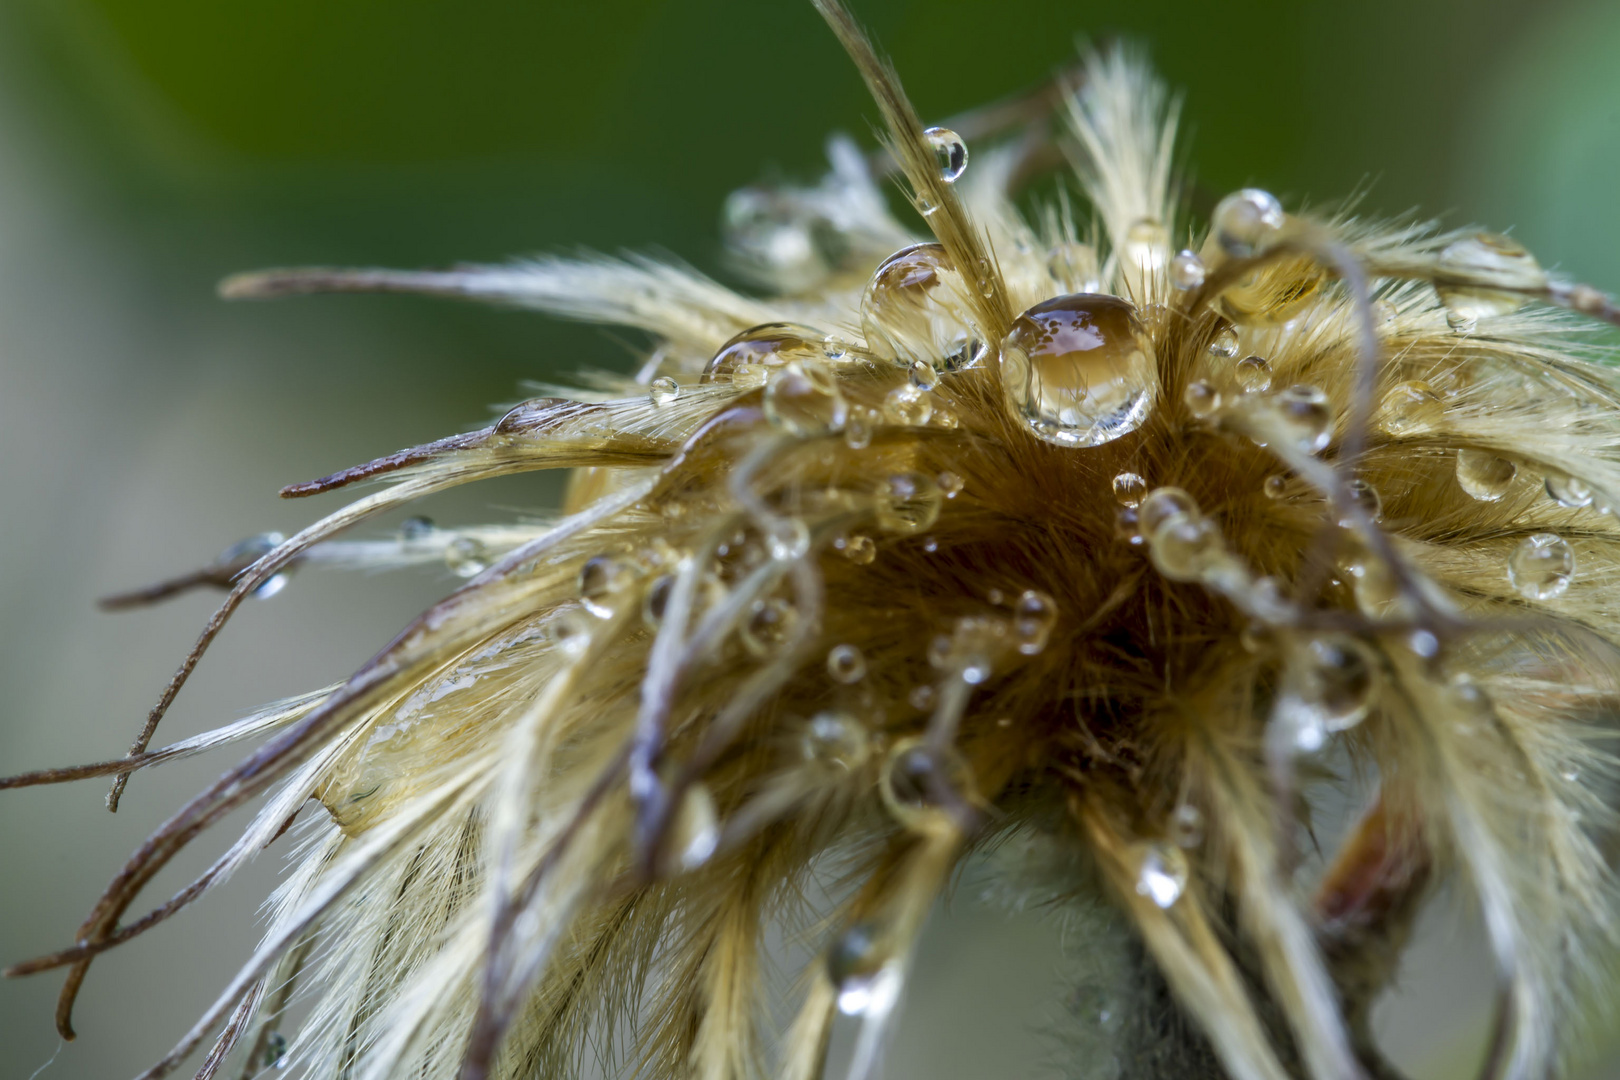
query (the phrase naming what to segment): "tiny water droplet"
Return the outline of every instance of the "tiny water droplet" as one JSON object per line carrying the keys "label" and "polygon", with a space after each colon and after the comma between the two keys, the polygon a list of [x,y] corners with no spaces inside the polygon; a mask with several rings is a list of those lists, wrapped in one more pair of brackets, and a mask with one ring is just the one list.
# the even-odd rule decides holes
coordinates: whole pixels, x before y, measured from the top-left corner
{"label": "tiny water droplet", "polygon": [[1205,826],[1203,814],[1197,807],[1189,803],[1180,803],[1171,814],[1169,833],[1170,838],[1177,847],[1187,849],[1199,847],[1204,838]]}
{"label": "tiny water droplet", "polygon": [[1220,408],[1222,400],[1219,390],[1208,381],[1198,380],[1189,384],[1184,391],[1183,399],[1189,413],[1196,419],[1206,419],[1214,415]]}
{"label": "tiny water droplet", "polygon": [[938,385],[939,377],[938,373],[934,366],[926,361],[918,359],[912,362],[909,366],[908,373],[911,384],[919,390],[924,391],[932,391]]}
{"label": "tiny water droplet", "polygon": [[1148,536],[1150,556],[1159,572],[1172,580],[1191,581],[1199,579],[1212,567],[1216,558],[1224,553],[1223,539],[1215,523],[1198,513],[1179,513],[1163,519]]}
{"label": "tiny water droplet", "polygon": [[827,952],[827,975],[837,991],[837,1006],[840,1012],[848,1016],[883,1015],[890,1010],[898,996],[903,977],[900,963],[894,958],[881,929],[872,922],[861,922],[853,925],[843,932]]}
{"label": "tiny water droplet", "polygon": [[627,562],[612,556],[599,555],[589,559],[582,565],[579,581],[579,589],[583,605],[591,614],[601,619],[611,618],[615,611],[614,605],[617,598],[634,580],[634,571]]}
{"label": "tiny water droplet", "polygon": [[922,711],[928,711],[933,707],[935,695],[932,685],[922,684],[912,688],[908,695],[908,703],[915,709]]}
{"label": "tiny water droplet", "polygon": [[1059,297],[1034,306],[1019,316],[1001,344],[1000,359],[1004,394],[1010,408],[1039,438],[1063,446],[1090,447],[1110,442],[1137,429],[1148,419],[1157,388],[1157,372],[1152,345],[1131,304],[1116,297],[1084,294]]}
{"label": "tiny water droplet", "polygon": [[839,644],[829,650],[826,663],[829,674],[835,681],[844,684],[852,684],[861,680],[866,672],[866,665],[863,653],[857,646],[850,644]]}
{"label": "tiny water droplet", "polygon": [[964,489],[965,483],[961,476],[951,471],[940,472],[936,479],[940,490],[946,499],[953,499]]}
{"label": "tiny water droplet", "polygon": [[1252,355],[1240,361],[1234,368],[1235,379],[1240,389],[1245,393],[1262,393],[1270,389],[1272,382],[1272,371],[1267,359],[1256,355]]}
{"label": "tiny water droplet", "polygon": [[718,815],[713,796],[706,784],[698,782],[688,787],[670,825],[666,841],[669,856],[666,869],[670,871],[690,871],[705,864],[716,850],[720,837]]}
{"label": "tiny water droplet", "polygon": [[581,609],[567,608],[556,615],[545,624],[543,633],[552,646],[567,657],[577,657],[583,655],[589,647],[593,628],[588,617]]}
{"label": "tiny water droplet", "polygon": [[933,414],[934,408],[929,396],[915,386],[909,383],[892,389],[884,398],[883,414],[892,423],[902,426],[921,426],[927,423]]}
{"label": "tiny water droplet", "polygon": [[1407,639],[1407,647],[1416,655],[1424,659],[1431,659],[1438,655],[1440,648],[1439,638],[1431,631],[1424,629],[1419,629],[1412,632]]}
{"label": "tiny water droplet", "polygon": [[1145,536],[1150,537],[1163,524],[1174,517],[1198,514],[1197,502],[1182,488],[1167,486],[1154,489],[1142,498],[1138,508],[1140,529]]}
{"label": "tiny water droplet", "polygon": [[1117,474],[1112,480],[1112,489],[1118,504],[1129,507],[1137,507],[1148,490],[1145,479],[1137,473],[1128,471]]}
{"label": "tiny water droplet", "polygon": [[852,534],[846,538],[839,548],[847,559],[858,565],[866,565],[874,561],[876,554],[876,548],[875,541],[870,537],[863,534]]}
{"label": "tiny water droplet", "polygon": [[1327,448],[1332,439],[1335,416],[1332,405],[1326,394],[1317,387],[1306,385],[1295,385],[1278,392],[1272,399],[1282,418],[1295,445],[1308,453],[1316,454]]}
{"label": "tiny water droplet", "polygon": [[1567,591],[1575,566],[1574,553],[1567,541],[1552,533],[1532,534],[1520,542],[1511,553],[1507,562],[1507,573],[1510,583],[1520,595],[1533,600],[1554,599]]}
{"label": "tiny water droplet", "polygon": [[1186,856],[1179,847],[1157,842],[1146,845],[1141,852],[1135,889],[1138,894],[1147,898],[1162,909],[1169,909],[1182,897],[1188,881],[1189,871]]}
{"label": "tiny water droplet", "polygon": [[920,533],[930,528],[938,519],[943,498],[935,479],[925,474],[909,472],[892,475],[881,484],[877,493],[875,515],[878,526],[885,531],[905,535]]}
{"label": "tiny water droplet", "polygon": [[288,1044],[286,1039],[279,1031],[272,1031],[266,1035],[262,1059],[262,1067],[266,1068],[285,1069]]}
{"label": "tiny water droplet", "polygon": [[1286,492],[1288,483],[1287,478],[1282,474],[1271,474],[1262,482],[1263,493],[1267,498],[1275,500],[1283,497]]}
{"label": "tiny water droplet", "polygon": [[[1381,521],[1383,508],[1381,496],[1373,485],[1367,481],[1357,478],[1349,481],[1347,485],[1354,503],[1374,523]],[[1339,522],[1346,527],[1351,527],[1354,523],[1353,519]]]}
{"label": "tiny water droplet", "polygon": [[952,747],[932,748],[922,738],[910,737],[894,742],[885,761],[880,783],[880,793],[887,808],[900,824],[917,831],[926,832],[938,828],[944,818],[945,804],[940,801],[941,797],[972,801],[975,792],[971,769],[965,759]]}
{"label": "tiny water droplet", "polygon": [[766,544],[772,559],[779,562],[792,562],[804,556],[810,548],[810,534],[806,523],[797,518],[785,518],[771,523],[765,534]]}
{"label": "tiny water droplet", "polygon": [[863,449],[870,445],[875,429],[882,423],[882,414],[877,410],[866,406],[856,405],[849,408],[845,423],[844,434],[846,445],[855,450]]}
{"label": "tiny water droplet", "polygon": [[1360,723],[1370,711],[1378,689],[1379,671],[1376,655],[1364,641],[1347,634],[1323,634],[1296,649],[1285,673],[1283,693],[1277,707],[1282,722],[1288,725],[1296,749],[1310,753],[1321,748],[1328,734],[1348,729]]}
{"label": "tiny water droplet", "polygon": [[413,516],[402,522],[399,531],[400,540],[407,542],[414,542],[424,540],[432,536],[436,530],[436,526],[431,518],[423,516]]}
{"label": "tiny water droplet", "polygon": [[1218,203],[1211,219],[1212,230],[1219,245],[1227,254],[1236,257],[1250,257],[1284,226],[1286,216],[1278,200],[1271,193],[1255,188],[1246,188],[1228,195]]}
{"label": "tiny water droplet", "polygon": [[1500,500],[1510,488],[1517,472],[1516,463],[1486,451],[1465,448],[1458,450],[1456,457],[1456,478],[1463,490],[1476,500],[1488,502]]}
{"label": "tiny water droplet", "polygon": [[1444,416],[1444,405],[1440,397],[1428,383],[1418,380],[1398,382],[1386,392],[1381,403],[1380,427],[1388,434],[1397,438],[1420,436],[1431,433],[1440,427]]}
{"label": "tiny water droplet", "polygon": [[1218,357],[1230,358],[1236,355],[1239,349],[1239,342],[1236,332],[1230,327],[1222,327],[1209,344],[1207,352]]}
{"label": "tiny water droplet", "polygon": [[1467,311],[1447,308],[1446,320],[1449,327],[1458,335],[1468,335],[1473,333],[1477,326],[1477,317],[1468,313]]}
{"label": "tiny water droplet", "polygon": [[1560,473],[1550,472],[1545,475],[1545,488],[1550,498],[1560,506],[1573,509],[1583,508],[1591,505],[1594,499],[1594,494],[1590,486],[1578,478]]}
{"label": "tiny water droplet", "polygon": [[660,406],[666,406],[676,401],[680,392],[680,386],[673,377],[663,376],[652,380],[648,387],[649,397],[653,404]]}
{"label": "tiny water droplet", "polygon": [[1190,290],[1198,288],[1204,283],[1206,276],[1205,265],[1196,253],[1184,249],[1172,259],[1170,273],[1171,284],[1179,290]]}
{"label": "tiny water droplet", "polygon": [[444,556],[447,567],[459,577],[470,578],[484,571],[489,566],[489,554],[485,545],[475,538],[466,536],[456,537],[446,548]]}
{"label": "tiny water droplet", "polygon": [[871,747],[868,731],[858,718],[841,710],[826,710],[816,714],[806,726],[801,743],[802,755],[807,762],[852,772],[862,767],[869,758]]}
{"label": "tiny water droplet", "polygon": [[740,637],[745,647],[756,656],[764,656],[777,650],[791,637],[797,627],[799,614],[797,609],[783,597],[755,600],[740,632]]}
{"label": "tiny water droplet", "polygon": [[1018,652],[1028,655],[1036,655],[1045,649],[1058,617],[1057,605],[1051,596],[1044,592],[1034,589],[1023,591],[1014,607],[1013,634],[1018,643]]}
{"label": "tiny water droplet", "polygon": [[935,153],[939,169],[940,178],[946,183],[953,183],[961,177],[968,163],[968,151],[964,141],[956,132],[944,127],[930,127],[923,133]]}

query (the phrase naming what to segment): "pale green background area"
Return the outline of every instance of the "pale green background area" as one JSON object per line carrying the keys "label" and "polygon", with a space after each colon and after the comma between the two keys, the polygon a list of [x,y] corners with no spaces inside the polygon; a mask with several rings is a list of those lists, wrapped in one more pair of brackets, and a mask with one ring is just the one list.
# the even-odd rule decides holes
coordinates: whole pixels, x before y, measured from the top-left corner
{"label": "pale green background area", "polygon": [[[212,299],[213,282],[237,268],[304,262],[428,265],[579,248],[666,250],[722,275],[714,221],[726,191],[772,173],[813,176],[829,130],[867,137],[872,113],[848,64],[804,3],[751,0],[548,4],[503,0],[0,0],[0,733],[0,772],[116,755],[207,614],[204,598],[117,618],[94,612],[93,597],[192,566],[248,532],[294,528],[337,503],[278,503],[278,485],[480,422],[524,380],[631,362],[633,338],[524,315],[401,298],[326,298],[230,307]],[[1170,83],[1186,91],[1190,160],[1205,191],[1261,183],[1290,201],[1332,201],[1372,180],[1364,207],[1392,213],[1415,207],[1513,230],[1546,261],[1609,289],[1619,288],[1620,12],[1611,2],[1134,3],[868,2],[858,8],[893,56],[925,116],[938,118],[1032,84],[1071,57],[1076,34],[1123,34],[1145,45]],[[1056,930],[977,909],[968,895],[927,939],[890,1075],[962,1078],[1052,1075],[1063,985]],[[443,573],[307,578],[242,614],[205,663],[162,732],[166,741],[230,719],[259,702],[343,676],[450,583]],[[64,944],[100,887],[146,830],[225,764],[212,758],[137,777],[117,818],[100,810],[101,784],[0,794],[0,959]],[[43,1077],[126,1077],[167,1048],[253,946],[253,910],[280,862],[274,851],[240,881],[95,968],[78,1012],[81,1036]],[[1408,975],[1409,994],[1383,1011],[1391,1049],[1424,1077],[1464,1075],[1488,982],[1456,906],[1438,906]],[[0,1080],[28,1077],[56,1048],[49,1020],[57,976],[0,985]],[[543,476],[444,498],[427,509],[448,523],[549,504],[557,485]],[[147,894],[155,903],[219,848],[205,843]]]}

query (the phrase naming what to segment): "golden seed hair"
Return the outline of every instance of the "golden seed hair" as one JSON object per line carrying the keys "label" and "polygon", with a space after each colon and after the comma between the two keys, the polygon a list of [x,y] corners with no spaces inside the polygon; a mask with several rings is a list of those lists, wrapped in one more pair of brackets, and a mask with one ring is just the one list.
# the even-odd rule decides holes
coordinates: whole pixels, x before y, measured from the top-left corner
{"label": "golden seed hair", "polygon": [[[376,489],[293,536],[246,540],[197,573],[110,602],[138,605],[199,584],[230,590],[124,759],[10,778],[5,786],[114,775],[113,807],[136,769],[250,739],[257,747],[160,826],[119,871],[67,948],[11,970],[67,969],[59,1029],[95,957],[183,909],[291,828],[300,855],[271,900],[264,940],[191,1031],[142,1078],[162,1077],[207,1044],[199,1079],[283,1066],[320,1080],[570,1077],[594,1051],[611,1070],[657,1078],[816,1080],[839,1012],[859,1018],[852,1077],[873,1075],[924,918],[967,856],[994,848],[1007,873],[1048,880],[1049,902],[1112,904],[1134,982],[1132,1015],[1083,1069],[1125,1077],[1346,1080],[1395,1076],[1368,1027],[1425,898],[1448,883],[1478,904],[1498,982],[1486,1077],[1544,1077],[1569,1053],[1580,995],[1603,977],[1614,931],[1612,727],[1620,691],[1620,384],[1580,319],[1617,320],[1607,296],[1552,276],[1506,236],[1285,209],[1264,190],[1240,190],[1189,223],[1173,165],[1176,107],[1128,50],[1092,54],[1058,90],[994,112],[1016,138],[923,127],[891,71],[836,0],[815,0],[869,85],[887,129],[885,157],[836,139],[819,185],[744,189],[727,204],[728,239],[760,297],[656,259],[556,258],[437,271],[275,270],[226,281],[227,297],[383,289],[478,299],[643,330],[652,343],[639,376],[523,402],[494,423],[286,489],[291,497],[373,481]],[[185,742],[148,749],[158,721],[232,611],[298,566],[389,566],[439,559],[466,579],[347,679]],[[337,538],[424,495],[486,478],[539,469],[573,469],[566,505],[550,524],[447,529],[413,518],[392,539]],[[261,798],[258,815],[196,882],[144,915],[130,909],[158,869],[224,815]],[[764,940],[773,926],[811,943],[790,1023],[769,1033]],[[1343,840],[1307,872],[1312,795],[1344,775],[1367,781]],[[1053,145],[1066,152],[1090,214],[1061,200],[1022,214],[1012,195]],[[892,218],[878,181],[897,172],[928,234]],[[812,873],[831,866],[840,883],[807,909]]]}

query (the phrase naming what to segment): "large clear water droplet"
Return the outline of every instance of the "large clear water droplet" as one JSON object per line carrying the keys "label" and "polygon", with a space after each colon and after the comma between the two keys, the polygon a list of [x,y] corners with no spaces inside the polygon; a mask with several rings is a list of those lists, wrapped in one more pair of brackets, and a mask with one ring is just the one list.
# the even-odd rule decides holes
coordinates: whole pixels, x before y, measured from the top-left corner
{"label": "large clear water droplet", "polygon": [[1327,448],[1332,439],[1335,417],[1332,405],[1326,394],[1316,386],[1296,385],[1287,388],[1274,395],[1273,401],[1287,429],[1289,437],[1296,446],[1308,453],[1315,454]]}
{"label": "large clear water droplet", "polygon": [[1147,898],[1162,909],[1169,909],[1182,897],[1188,883],[1189,869],[1185,854],[1179,847],[1157,842],[1146,845],[1141,851],[1135,888],[1138,894]]}
{"label": "large clear water droplet", "polygon": [[1241,391],[1245,393],[1263,393],[1272,386],[1272,370],[1267,360],[1259,355],[1252,355],[1240,361],[1234,367],[1234,377]]}
{"label": "large clear water droplet", "polygon": [[952,800],[971,802],[975,796],[971,769],[964,758],[953,747],[931,748],[921,738],[909,737],[894,743],[885,762],[880,783],[880,793],[888,810],[902,825],[920,832],[934,831],[949,820],[947,805]]}
{"label": "large clear water droplet", "polygon": [[1559,597],[1567,590],[1575,568],[1574,552],[1567,541],[1553,533],[1541,533],[1528,536],[1516,546],[1507,561],[1507,574],[1510,582],[1518,593],[1528,599],[1545,600]]}
{"label": "large clear water droplet", "polygon": [[875,271],[861,300],[862,326],[869,350],[908,367],[917,360],[942,370],[974,367],[983,361],[987,351],[983,337],[975,331],[969,321],[974,305],[974,291],[940,244],[928,243],[905,248],[888,257]]}
{"label": "large clear water droplet", "polygon": [[1476,500],[1489,502],[1500,500],[1508,491],[1517,473],[1517,466],[1511,461],[1486,451],[1465,448],[1458,451],[1456,458],[1456,477],[1463,490]]}
{"label": "large clear water droplet", "polygon": [[1311,753],[1321,747],[1329,734],[1355,726],[1368,714],[1376,698],[1380,673],[1375,653],[1363,640],[1347,634],[1324,634],[1310,640],[1294,653],[1285,676],[1284,691],[1278,706],[1282,722],[1288,726],[1295,748]]}
{"label": "large clear water droplet", "polygon": [[702,375],[703,382],[730,382],[741,388],[751,388],[763,385],[772,370],[793,361],[819,361],[826,353],[821,337],[812,328],[790,323],[770,323],[753,327],[738,334],[727,341],[707,364]]}
{"label": "large clear water droplet", "polygon": [[1131,304],[1119,298],[1096,294],[1079,294],[1055,298],[1031,308],[1017,319],[1001,344],[1000,359],[1004,392],[1010,408],[1042,439],[1063,446],[1090,447],[1113,441],[1139,428],[1149,416],[1159,384],[1153,347]]}
{"label": "large clear water droplet", "polygon": [[1117,474],[1112,480],[1112,489],[1117,502],[1122,506],[1137,507],[1148,490],[1145,479],[1137,473],[1128,471]]}
{"label": "large clear water droplet", "polygon": [[1432,433],[1440,427],[1444,416],[1444,405],[1440,397],[1428,383],[1418,380],[1399,382],[1386,391],[1381,403],[1379,421],[1380,427],[1389,435],[1398,438],[1418,437]]}
{"label": "large clear water droplet", "polygon": [[847,416],[847,404],[830,369],[820,362],[794,361],[771,373],[765,392],[764,411],[769,423],[792,434],[808,437],[842,429]]}
{"label": "large clear water droplet", "polygon": [[942,127],[930,127],[924,133],[936,156],[940,178],[946,183],[953,183],[961,177],[967,167],[968,159],[968,150],[962,138],[953,130]]}
{"label": "large clear water droplet", "polygon": [[679,384],[673,377],[664,376],[653,379],[649,385],[649,397],[654,405],[665,406],[672,404],[677,400],[680,392]]}
{"label": "large clear water droplet", "polygon": [[1481,232],[1452,242],[1442,251],[1437,261],[1436,290],[1446,307],[1454,329],[1460,322],[1471,329],[1475,320],[1511,313],[1521,307],[1526,298],[1523,292],[1506,290],[1538,290],[1545,287],[1548,278],[1533,255],[1511,238],[1497,234]]}

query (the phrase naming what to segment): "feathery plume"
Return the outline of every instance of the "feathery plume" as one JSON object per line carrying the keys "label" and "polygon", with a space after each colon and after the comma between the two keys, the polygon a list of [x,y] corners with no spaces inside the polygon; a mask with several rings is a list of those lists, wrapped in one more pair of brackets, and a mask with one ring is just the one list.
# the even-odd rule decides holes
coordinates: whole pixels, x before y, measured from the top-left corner
{"label": "feathery plume", "polygon": [[[1124,1075],[1333,1080],[1396,1075],[1370,1038],[1369,1015],[1431,890],[1454,882],[1479,904],[1499,985],[1486,1077],[1542,1077],[1569,1051],[1571,1009],[1613,936],[1611,719],[1620,703],[1620,385],[1567,310],[1620,322],[1612,300],[1550,274],[1502,235],[1289,211],[1263,190],[1228,195],[1203,228],[1184,219],[1172,161],[1177,107],[1128,50],[1088,55],[1071,85],[989,113],[1028,131],[998,147],[922,125],[893,72],[836,0],[815,1],[865,79],[884,119],[887,156],[875,165],[842,139],[819,186],[745,189],[726,208],[736,261],[766,287],[757,299],[655,259],[551,259],[427,272],[313,269],[248,273],[221,286],[230,298],[326,291],[403,291],[484,300],[645,330],[654,343],[639,379],[522,403],[495,423],[284,489],[289,498],[375,481],[379,488],[291,537],[258,536],[195,573],[106,602],[123,608],[208,584],[230,591],[124,759],[10,778],[5,786],[115,775],[112,806],[136,769],[254,737],[264,741],[159,827],[121,869],[67,948],[11,970],[69,969],[57,1024],[71,1038],[71,1005],[94,957],[179,912],[300,821],[301,858],[273,897],[264,942],[148,1080],[210,1044],[199,1079],[280,1062],[319,1078],[568,1076],[595,1045],[640,1076],[817,1078],[835,1014],[861,1018],[853,1077],[873,1074],[928,910],[966,856],[996,843],[1065,878],[1060,892],[1114,905],[1134,961],[1136,1013],[1109,1051]],[[149,750],[157,723],[235,607],[302,564],[385,568],[437,559],[467,579],[345,681],[185,742]],[[575,471],[565,507],[550,525],[444,529],[414,518],[392,540],[337,537],[426,494],[490,477],[556,467]],[[1313,882],[1301,873],[1309,798],[1335,764],[1377,780],[1365,807]],[[766,1032],[763,941],[771,925],[823,930],[788,1032]],[[148,881],[211,824],[263,796],[245,833],[195,882],[145,915],[126,917]],[[1090,203],[1088,229],[1061,202],[1025,218],[1012,193],[1052,145],[1063,147]],[[805,915],[800,890],[829,859],[846,875],[826,910]],[[929,236],[892,218],[874,174],[897,172]],[[284,1036],[295,995],[311,1005]]]}

